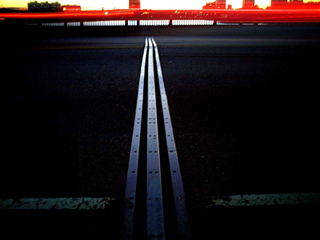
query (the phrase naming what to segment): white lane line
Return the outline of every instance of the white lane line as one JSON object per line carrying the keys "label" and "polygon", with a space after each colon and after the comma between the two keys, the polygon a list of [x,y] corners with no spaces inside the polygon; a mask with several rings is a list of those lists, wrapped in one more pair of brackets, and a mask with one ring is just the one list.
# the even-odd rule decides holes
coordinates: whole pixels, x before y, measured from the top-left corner
{"label": "white lane line", "polygon": [[107,197],[103,198],[77,197],[72,198],[27,198],[13,199],[15,198],[7,199],[0,199],[0,210],[102,210],[107,208],[116,199]]}
{"label": "white lane line", "polygon": [[281,205],[304,204],[311,204],[320,203],[320,193],[286,193],[282,194],[255,194],[237,195],[233,195],[220,199],[215,199],[217,198],[212,199],[212,204],[206,207],[221,206],[229,207],[250,206],[258,206],[277,205]]}

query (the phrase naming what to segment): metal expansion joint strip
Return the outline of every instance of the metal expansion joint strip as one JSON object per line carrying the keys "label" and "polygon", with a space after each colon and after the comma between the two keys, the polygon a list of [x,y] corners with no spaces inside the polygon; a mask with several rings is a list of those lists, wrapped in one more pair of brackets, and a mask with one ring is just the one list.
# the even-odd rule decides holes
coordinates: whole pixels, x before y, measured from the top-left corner
{"label": "metal expansion joint strip", "polygon": [[190,239],[191,235],[189,229],[188,219],[185,201],[185,196],[181,174],[180,169],[178,158],[173,132],[173,130],[169,108],[164,84],[162,71],[161,67],[159,54],[157,44],[152,37],[152,40],[154,47],[158,78],[161,100],[162,109],[166,140],[170,170],[174,200],[177,221],[179,234],[180,239]]}
{"label": "metal expansion joint strip", "polygon": [[148,42],[146,38],[142,60],[139,83],[138,92],[134,124],[133,135],[131,145],[129,164],[127,175],[127,178],[125,194],[125,214],[124,218],[125,224],[125,229],[124,234],[126,234],[125,239],[133,239],[134,216],[135,212],[137,184],[138,170],[139,159],[140,141],[141,132],[142,112],[143,108],[144,88],[145,71],[146,65],[146,61],[148,46]]}
{"label": "metal expansion joint strip", "polygon": [[148,78],[148,109],[147,146],[147,235],[148,239],[156,238],[157,239],[165,239],[164,230],[163,200],[162,195],[161,173],[160,164],[159,139],[158,130],[158,124],[157,115],[155,82],[153,58],[153,47],[152,42],[150,37],[149,39]]}
{"label": "metal expansion joint strip", "polygon": [[127,182],[125,196],[125,239],[133,239],[134,225],[134,219],[136,203],[136,197],[138,177],[139,153],[141,139],[141,129],[144,88],[144,84],[147,53],[148,55],[148,72],[147,76],[148,80],[147,84],[148,88],[147,95],[147,111],[146,130],[147,128],[146,165],[146,221],[147,239],[165,239],[165,229],[161,175],[159,140],[157,112],[156,85],[154,66],[154,54],[156,63],[158,80],[160,92],[160,97],[159,101],[161,101],[162,111],[167,146],[170,171],[176,213],[177,225],[180,239],[188,239],[190,238],[185,201],[185,197],[178,159],[173,133],[170,114],[163,79],[158,50],[154,38],[146,38],[141,68],[135,119],[127,177]]}

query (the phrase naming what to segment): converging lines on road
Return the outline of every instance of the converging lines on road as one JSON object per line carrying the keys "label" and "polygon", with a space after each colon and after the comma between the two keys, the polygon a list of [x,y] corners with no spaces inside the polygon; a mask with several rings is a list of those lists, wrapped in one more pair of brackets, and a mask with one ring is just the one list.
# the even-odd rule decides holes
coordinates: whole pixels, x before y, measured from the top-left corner
{"label": "converging lines on road", "polygon": [[[140,236],[146,235],[148,239],[164,239],[168,236],[186,239],[190,236],[189,232],[185,202],[185,198],[177,154],[175,146],[171,121],[164,85],[158,49],[155,40],[151,37],[146,38],[144,50],[142,58],[135,119],[127,177],[125,200],[125,239],[136,239]],[[140,230],[144,228],[139,226],[146,226],[145,230]],[[173,218],[175,223],[170,223]],[[139,216],[145,216],[145,218],[137,217]],[[170,211],[175,208],[175,212]],[[146,231],[144,234],[140,231]]]}
{"label": "converging lines on road", "polygon": [[[313,27],[313,37],[306,37],[304,28],[266,27],[258,34],[255,26],[242,30],[232,27],[222,27],[211,35],[163,36],[165,27],[144,27],[139,36],[117,36],[119,28],[84,27],[82,22],[76,20],[64,23],[64,29],[73,32],[82,29],[104,32],[108,37],[88,37],[45,38],[23,44],[13,43],[5,57],[4,74],[8,92],[5,96],[6,114],[4,155],[10,157],[1,164],[2,189],[0,199],[0,212],[5,238],[15,239],[28,238],[46,238],[49,232],[55,240],[67,235],[88,239],[98,238],[127,240],[218,239],[235,239],[244,237],[252,239],[293,238],[300,233],[319,234],[320,213],[319,171],[316,167],[317,137],[314,131],[318,121],[315,115],[317,92],[313,76],[317,76],[317,63],[311,59],[320,48],[319,27]],[[138,26],[127,30],[138,29],[142,22],[132,19],[126,25]],[[52,29],[46,28],[48,32],[61,30],[52,22]],[[183,18],[179,24],[189,24]],[[141,36],[144,32],[155,37]],[[204,27],[197,32],[206,32]],[[298,59],[306,60],[303,65]],[[177,29],[189,29],[185,26]]]}

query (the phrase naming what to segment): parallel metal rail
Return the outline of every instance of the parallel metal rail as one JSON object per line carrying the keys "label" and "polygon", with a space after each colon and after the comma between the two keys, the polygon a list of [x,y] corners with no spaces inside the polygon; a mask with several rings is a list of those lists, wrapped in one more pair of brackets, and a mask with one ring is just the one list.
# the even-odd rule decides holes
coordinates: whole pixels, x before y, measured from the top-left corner
{"label": "parallel metal rail", "polygon": [[[185,197],[178,159],[173,133],[170,114],[164,84],[159,55],[158,48],[153,38],[147,38],[143,55],[141,69],[136,114],[129,164],[125,197],[125,239],[134,239],[135,215],[140,214],[146,216],[146,231],[145,236],[149,239],[166,239],[165,224],[166,226],[164,214],[172,214],[176,220],[176,223],[179,239],[190,239],[187,214],[185,202]],[[139,161],[146,161],[146,172],[144,176],[146,179],[146,208],[139,209],[146,209],[146,213],[136,213],[137,205],[142,203],[136,202],[138,175],[138,169]],[[175,213],[166,213],[163,200],[167,193],[163,193],[162,182],[165,176],[169,177],[172,185],[173,197],[173,204],[175,209]],[[161,158],[160,153],[167,156],[169,162],[170,174],[161,174]],[[143,84],[144,84],[146,55],[147,47],[148,49],[148,79],[147,96],[143,97],[142,93],[144,89]],[[142,143],[141,136],[146,138],[146,150],[145,159],[138,158],[145,155],[139,155],[140,144]],[[145,120],[147,131],[146,137],[141,135],[141,122],[143,114],[147,115],[146,122]],[[161,150],[159,136],[165,136],[165,141],[166,145]],[[158,118],[158,111],[157,107],[161,106],[161,115],[163,115],[163,120]],[[147,102],[146,112],[142,114],[143,104],[143,100]],[[157,70],[155,75],[154,66],[155,59]],[[159,127],[159,122],[164,124],[163,128]],[[159,134],[159,129],[164,131],[163,135]],[[161,100],[161,104],[156,102]],[[165,153],[163,149],[168,149]],[[139,172],[140,176],[144,173]],[[160,99],[156,98],[160,95]]]}
{"label": "parallel metal rail", "polygon": [[135,212],[137,188],[139,158],[140,148],[141,126],[144,95],[144,86],[146,61],[148,46],[148,41],[146,40],[143,54],[140,75],[137,100],[135,117],[133,135],[131,145],[129,164],[127,175],[127,181],[125,193],[125,228],[126,239],[132,239],[133,235],[134,216]]}
{"label": "parallel metal rail", "polygon": [[149,37],[149,47],[148,70],[148,113],[147,148],[147,234],[148,238],[152,238],[165,239],[164,230],[163,202],[162,193],[161,174],[160,163],[160,159],[158,125],[157,111],[155,78],[154,74],[153,57],[153,45],[151,40]]}
{"label": "parallel metal rail", "polygon": [[167,97],[164,84],[159,54],[157,45],[153,38],[152,39],[155,50],[155,56],[157,68],[158,77],[160,93],[165,131],[166,141],[170,168],[170,172],[172,184],[174,200],[174,205],[175,205],[178,228],[180,239],[189,239],[190,236],[187,219],[187,214],[185,202],[185,197],[183,185],[179,163],[173,132],[173,130]]}

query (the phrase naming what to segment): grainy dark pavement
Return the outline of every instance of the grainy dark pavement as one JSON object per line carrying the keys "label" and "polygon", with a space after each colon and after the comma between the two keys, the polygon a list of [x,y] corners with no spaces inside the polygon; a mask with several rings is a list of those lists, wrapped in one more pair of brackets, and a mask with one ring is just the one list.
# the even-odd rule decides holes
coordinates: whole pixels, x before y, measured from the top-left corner
{"label": "grainy dark pavement", "polygon": [[[211,197],[221,197],[240,194],[319,192],[319,168],[316,164],[319,158],[318,148],[319,98],[317,83],[319,79],[320,30],[318,26],[241,26],[235,27],[219,26],[191,31],[181,28],[152,31],[158,46],[187,200],[193,239],[294,239],[302,233],[305,239],[313,234],[319,234],[319,205],[296,205],[253,207],[208,207],[211,203]],[[14,41],[4,40],[0,49],[1,53],[2,153],[0,176],[0,198],[43,197],[111,197],[116,199],[109,209],[101,211],[1,211],[1,218],[3,229],[1,239],[65,239],[118,239],[121,230],[122,212],[121,201],[124,194],[140,67],[145,36],[96,36],[87,36],[32,38],[15,37]]]}
{"label": "grainy dark pavement", "polygon": [[156,38],[160,48],[162,62],[169,102],[187,199],[195,239],[237,239],[241,238],[260,239],[294,239],[299,235],[310,236],[315,233],[319,233],[319,206],[276,206],[231,208],[215,207],[208,208],[212,196],[224,197],[237,194],[315,192],[319,191],[319,169],[316,165],[318,140],[316,136],[318,119],[317,113],[319,98],[316,82],[319,77],[318,66],[320,62],[313,57],[319,53],[319,41],[311,42],[307,39],[274,35],[267,38],[256,36],[237,37],[171,38],[171,44],[167,42],[167,38]]}

